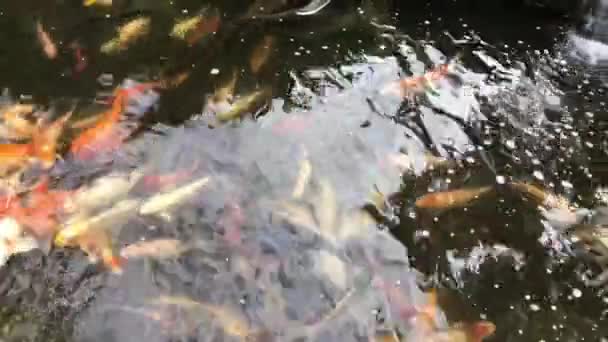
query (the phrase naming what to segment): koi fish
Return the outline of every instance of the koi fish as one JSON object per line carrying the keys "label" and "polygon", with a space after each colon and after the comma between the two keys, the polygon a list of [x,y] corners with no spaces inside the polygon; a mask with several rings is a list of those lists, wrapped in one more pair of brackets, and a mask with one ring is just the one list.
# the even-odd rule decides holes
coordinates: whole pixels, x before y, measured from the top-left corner
{"label": "koi fish", "polygon": [[385,93],[389,92],[392,93],[396,93],[402,97],[403,97],[421,94],[428,90],[436,92],[432,83],[446,76],[449,72],[450,64],[443,64],[421,76],[416,76],[404,78],[396,82],[391,83],[380,92]]}
{"label": "koi fish", "polygon": [[47,181],[43,181],[44,184],[40,184],[35,186],[26,194],[13,199],[9,198],[5,207],[0,214],[15,218],[26,230],[37,238],[42,239],[46,239],[55,234],[58,227],[57,217],[60,215],[69,211],[71,192],[69,191],[56,190],[50,191],[48,188]]}
{"label": "koi fish", "polygon": [[242,241],[242,227],[245,223],[245,215],[241,206],[234,202],[229,202],[224,207],[224,211],[216,224],[224,229],[223,240],[229,245],[233,247],[239,247]]}
{"label": "koi fish", "polygon": [[533,184],[522,182],[512,182],[508,184],[513,188],[527,197],[532,200],[538,205],[551,209],[554,208],[569,209],[570,207],[569,201],[563,197],[552,193],[541,188]]}
{"label": "koi fish", "polygon": [[74,42],[69,46],[73,51],[73,55],[76,62],[74,66],[74,72],[76,73],[80,73],[84,71],[88,65],[88,58],[84,50],[80,45],[78,42]]}
{"label": "koi fish", "polygon": [[123,261],[117,256],[116,256],[112,247],[112,236],[131,218],[137,213],[136,208],[140,205],[140,201],[136,200],[123,200],[111,208],[93,217],[89,217],[81,214],[64,223],[62,228],[56,235],[54,239],[54,244],[59,247],[78,247],[84,251],[88,256],[90,261],[94,263],[101,259],[102,263],[111,271],[115,273],[121,273]]}
{"label": "koi fish", "polygon": [[373,337],[374,338],[370,341],[377,342],[400,342],[400,340],[394,330],[387,330],[383,331],[377,331]]}
{"label": "koi fish", "polygon": [[306,158],[300,162],[300,166],[295,184],[292,193],[292,197],[297,199],[302,197],[310,180],[312,172],[312,166],[309,160]]}
{"label": "koi fish", "polygon": [[158,194],[151,197],[144,202],[139,209],[139,213],[143,215],[164,214],[173,208],[188,200],[198,193],[203,188],[209,183],[209,177],[205,177],[168,192]]}
{"label": "koi fish", "polygon": [[75,157],[81,160],[89,160],[93,158],[100,152],[106,152],[114,150],[120,146],[126,137],[125,132],[122,132],[117,126],[127,100],[127,92],[120,90],[113,100],[109,110],[101,114],[101,118],[94,126],[89,128],[76,137],[71,144],[70,151]]}
{"label": "koi fish", "polygon": [[88,215],[78,214],[65,222],[62,228],[55,237],[55,244],[59,246],[69,245],[72,240],[79,236],[87,233],[88,231],[96,229],[111,229],[116,232],[120,230],[123,224],[136,215],[136,209],[140,204],[140,200],[128,199],[120,202],[108,209],[92,217]]}
{"label": "koi fish", "polygon": [[260,70],[266,63],[272,52],[272,49],[274,45],[275,39],[272,35],[265,35],[260,43],[253,51],[249,61],[250,69],[256,75]]}
{"label": "koi fish", "polygon": [[0,174],[5,175],[12,173],[24,167],[31,162],[32,145],[28,143],[29,144],[0,144]]}
{"label": "koi fish", "polygon": [[284,136],[293,136],[294,133],[299,134],[303,132],[312,125],[312,116],[302,116],[304,115],[296,116],[294,115],[283,119],[271,126],[271,130],[274,134]]}
{"label": "koi fish", "polygon": [[214,113],[225,111],[229,111],[231,106],[231,102],[233,98],[237,80],[237,72],[234,68],[232,71],[231,78],[224,83],[219,86],[215,91],[213,95],[208,96],[204,111]]}
{"label": "koi fish", "polygon": [[66,114],[49,125],[45,127],[41,128],[39,124],[33,132],[32,141],[32,156],[36,158],[46,170],[47,169],[51,168],[55,163],[57,156],[57,143],[64,130],[66,124],[73,114],[73,110]]}
{"label": "koi fish", "polygon": [[150,303],[155,305],[174,306],[181,308],[194,315],[207,314],[213,317],[217,323],[221,326],[225,333],[234,337],[239,337],[241,338],[250,336],[254,333],[250,327],[250,325],[244,316],[235,310],[228,308],[205,303],[198,302],[183,296],[161,296]]}
{"label": "koi fish", "polygon": [[191,177],[198,167],[199,163],[197,160],[194,165],[189,168],[185,170],[179,170],[175,172],[169,174],[155,175],[146,175],[141,178],[141,183],[145,189],[149,191],[153,190],[157,191],[166,189],[168,187],[173,186]]}
{"label": "koi fish", "polygon": [[453,325],[445,331],[437,331],[430,336],[430,341],[437,342],[482,342],[485,338],[494,334],[496,327],[494,323],[487,321],[477,321],[479,322],[466,323],[460,322]]}
{"label": "koi fish", "polygon": [[[70,151],[77,159],[84,160],[90,160],[100,153],[113,151],[119,148],[132,132],[132,128],[121,127],[118,124],[130,97],[137,93],[160,87],[162,83],[156,82],[150,82],[136,85],[128,88],[124,88],[117,90],[111,103],[111,108],[99,116],[99,120],[91,127],[87,129],[75,138],[71,144]],[[90,124],[85,121],[85,125]]]}
{"label": "koi fish", "polygon": [[260,107],[263,101],[267,101],[270,95],[270,88],[265,88],[260,90],[256,91],[251,94],[241,98],[232,105],[230,110],[220,113],[216,115],[217,120],[221,123],[227,122],[241,117],[244,113],[253,111]]}
{"label": "koi fish", "polygon": [[36,26],[36,31],[38,40],[41,46],[46,57],[50,59],[54,59],[58,56],[58,51],[57,47],[53,41],[48,33],[44,29],[39,21],[37,21]]}
{"label": "koi fish", "polygon": [[491,185],[473,189],[463,189],[453,190],[431,193],[429,193],[417,199],[415,203],[416,207],[426,209],[448,209],[458,207],[462,207],[467,205],[481,196],[490,192],[493,188]]}
{"label": "koi fish", "polygon": [[83,4],[85,7],[89,7],[95,5],[106,7],[108,7],[112,6],[112,0],[84,0]]}
{"label": "koi fish", "polygon": [[136,170],[129,174],[114,174],[102,177],[96,180],[90,185],[76,190],[73,200],[80,210],[86,210],[94,209],[115,201],[124,199],[134,186],[138,182],[144,177],[143,172]]}
{"label": "koi fish", "polygon": [[421,332],[424,337],[424,341],[437,342],[482,342],[484,338],[491,336],[495,332],[496,327],[492,322],[486,321],[481,321],[470,323],[458,322],[445,329],[438,328],[435,322],[435,318],[437,314],[438,306],[438,297],[436,289],[432,289],[428,294],[429,300],[420,310],[416,312],[415,317],[417,320],[417,328],[421,328]]}
{"label": "koi fish", "polygon": [[27,197],[28,203],[27,207],[23,207],[17,202],[11,210],[12,215],[17,218],[20,223],[27,227],[28,231],[38,238],[42,239],[46,239],[54,235],[59,228],[58,217],[63,214],[69,212],[72,205],[71,199],[72,191],[65,191],[57,190],[55,191],[33,191],[29,193]]}
{"label": "koi fish", "polygon": [[188,44],[192,44],[209,34],[217,32],[221,23],[219,15],[207,16],[199,14],[195,16],[177,21],[170,34],[170,36],[177,39],[186,41]]}
{"label": "koi fish", "polygon": [[170,89],[178,87],[180,85],[190,77],[190,71],[184,71],[170,77],[165,77],[158,82],[158,87],[162,89]]}
{"label": "koi fish", "polygon": [[130,259],[146,257],[151,257],[161,259],[173,258],[178,256],[191,248],[191,247],[179,240],[175,239],[157,239],[153,240],[136,242],[122,248],[120,252],[120,256],[126,259]]}
{"label": "koi fish", "polygon": [[2,115],[5,123],[9,129],[10,138],[30,138],[32,135],[36,126],[23,116],[30,114],[34,111],[34,105],[16,104],[2,109]]}
{"label": "koi fish", "polygon": [[0,161],[2,164],[2,171],[6,174],[23,167],[32,162],[38,161],[46,169],[53,166],[57,156],[56,152],[57,142],[63,130],[65,124],[71,116],[72,112],[70,112],[65,115],[51,124],[45,127],[40,122],[34,128],[32,134],[32,142],[25,144],[0,144]]}
{"label": "koi fish", "polygon": [[139,17],[121,26],[117,29],[118,35],[114,38],[101,46],[100,51],[105,54],[114,54],[126,50],[131,45],[138,41],[149,34],[151,22],[150,18],[144,17]]}

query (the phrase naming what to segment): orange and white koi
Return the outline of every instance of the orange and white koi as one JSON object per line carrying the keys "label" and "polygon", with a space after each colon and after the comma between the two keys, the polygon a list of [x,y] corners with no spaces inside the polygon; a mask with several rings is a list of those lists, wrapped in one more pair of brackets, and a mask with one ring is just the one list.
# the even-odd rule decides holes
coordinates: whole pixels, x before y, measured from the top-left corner
{"label": "orange and white koi", "polygon": [[481,196],[490,192],[493,188],[491,185],[473,189],[461,189],[438,192],[433,193],[429,193],[417,199],[415,203],[416,207],[426,209],[447,209],[465,206],[477,199]]}

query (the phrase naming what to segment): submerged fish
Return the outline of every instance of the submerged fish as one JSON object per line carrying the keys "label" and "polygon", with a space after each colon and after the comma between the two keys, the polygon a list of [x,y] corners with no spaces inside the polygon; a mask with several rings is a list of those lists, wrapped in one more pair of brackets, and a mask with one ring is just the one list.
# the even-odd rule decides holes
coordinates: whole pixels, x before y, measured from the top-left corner
{"label": "submerged fish", "polygon": [[39,124],[33,132],[32,139],[32,156],[38,160],[45,169],[49,169],[54,165],[58,155],[57,151],[58,139],[62,136],[66,124],[73,114],[72,110],[49,125],[44,127]]}
{"label": "submerged fish", "polygon": [[302,197],[306,189],[311,177],[312,171],[312,165],[309,159],[305,158],[300,162],[300,166],[296,181],[292,193],[292,197],[297,199]]}
{"label": "submerged fish", "polygon": [[429,91],[433,93],[437,92],[433,83],[446,76],[450,70],[450,64],[442,64],[436,68],[420,76],[415,76],[404,78],[396,82],[391,83],[380,92],[383,93],[395,93],[402,97],[409,97],[419,95]]}
{"label": "submerged fish", "polygon": [[189,44],[192,44],[209,34],[217,32],[221,22],[218,14],[206,15],[200,14],[195,16],[183,19],[176,22],[170,34],[171,37],[185,41]]}
{"label": "submerged fish", "polygon": [[139,17],[128,22],[117,29],[117,37],[105,43],[101,46],[100,51],[105,54],[115,54],[125,50],[130,46],[149,34],[151,22],[150,18],[146,17]]}
{"label": "submerged fish", "polygon": [[79,210],[86,210],[95,209],[118,200],[124,199],[134,186],[144,175],[140,170],[136,170],[129,174],[113,174],[102,177],[94,181],[91,185],[78,189],[74,197],[74,202],[78,207]]}
{"label": "submerged fish", "polygon": [[131,88],[121,88],[117,90],[111,104],[110,108],[99,115],[99,119],[95,124],[79,134],[72,142],[70,147],[70,151],[75,158],[82,160],[89,160],[94,158],[100,153],[113,151],[120,147],[127,138],[131,134],[131,130],[119,125],[124,110],[128,103],[131,94],[135,92],[147,90],[152,87],[156,87],[156,84],[140,84]]}
{"label": "submerged fish", "polygon": [[569,201],[565,198],[561,196],[555,194],[543,189],[533,184],[522,182],[512,182],[508,185],[512,187],[512,188],[521,193],[533,201],[538,205],[543,206],[548,209],[557,208],[569,209],[570,205]]}
{"label": "submerged fish", "polygon": [[269,88],[264,88],[254,92],[251,94],[241,98],[234,103],[228,111],[222,112],[217,114],[216,117],[219,122],[222,123],[240,118],[243,115],[248,112],[253,112],[263,106],[264,102],[267,102],[269,98],[271,93]]}
{"label": "submerged fish", "polygon": [[199,248],[205,248],[206,244],[202,241],[188,242],[184,242],[180,240],[171,238],[162,238],[136,242],[123,247],[120,252],[120,256],[127,259],[141,258],[148,257],[160,259],[165,259],[177,257],[188,250]]}
{"label": "submerged fish", "polygon": [[53,166],[57,156],[56,151],[57,141],[63,131],[63,127],[71,115],[71,112],[46,127],[39,124],[34,129],[31,142],[26,144],[0,144],[0,173],[5,175],[15,172],[33,162],[40,162],[43,168],[47,169]]}
{"label": "submerged fish", "polygon": [[266,63],[271,55],[275,40],[274,36],[270,35],[266,35],[262,40],[259,45],[256,46],[251,55],[249,63],[251,71],[256,75],[260,70]]}
{"label": "submerged fish", "polygon": [[83,3],[83,5],[87,7],[95,5],[105,7],[111,7],[112,5],[112,0],[84,0]]}
{"label": "submerged fish", "polygon": [[392,330],[378,331],[376,332],[373,337],[373,342],[400,342],[400,340],[395,331],[391,329]]}
{"label": "submerged fish", "polygon": [[485,186],[480,188],[468,189],[461,189],[438,192],[433,193],[429,193],[417,199],[415,203],[416,207],[426,209],[447,209],[465,206],[469,204],[473,201],[493,190],[493,186]]}
{"label": "submerged fish", "polygon": [[6,138],[13,139],[17,139],[30,138],[34,132],[35,124],[26,119],[25,116],[31,114],[34,110],[34,106],[25,104],[17,104],[2,108],[1,107],[0,111],[8,130]]}
{"label": "submerged fish", "polygon": [[233,69],[231,73],[231,77],[223,83],[218,86],[213,94],[207,97],[207,101],[204,108],[203,113],[216,113],[228,111],[230,110],[232,102],[234,95],[237,79],[238,74],[236,69]]}
{"label": "submerged fish", "polygon": [[140,204],[139,200],[128,199],[120,202],[109,209],[97,215],[92,217],[82,214],[78,214],[70,220],[64,223],[62,228],[56,235],[54,241],[55,245],[61,247],[79,247],[88,255],[91,262],[96,262],[99,257],[106,267],[112,271],[119,273],[121,270],[121,260],[114,253],[112,245],[112,236],[118,234],[118,232],[126,222],[137,214],[137,208]]}
{"label": "submerged fish", "polygon": [[215,322],[217,322],[227,334],[236,337],[243,338],[248,336],[252,336],[255,332],[251,328],[249,323],[245,317],[240,313],[228,307],[219,306],[212,304],[198,302],[183,296],[162,296],[149,302],[150,304],[159,305],[167,305],[176,306],[185,310],[190,314],[198,316],[207,314],[214,318]]}
{"label": "submerged fish", "polygon": [[149,215],[166,213],[173,208],[192,198],[203,188],[209,183],[209,177],[205,177],[185,185],[173,190],[158,194],[151,197],[144,202],[139,209],[139,213],[143,215]]}
{"label": "submerged fish", "polygon": [[5,176],[16,172],[23,169],[26,166],[32,161],[32,148],[31,144],[0,144],[0,175]]}
{"label": "submerged fish", "polygon": [[40,21],[36,21],[36,31],[38,40],[46,57],[50,59],[55,59],[58,54],[58,50],[56,45],[50,36],[48,32],[45,31]]}
{"label": "submerged fish", "polygon": [[479,322],[465,323],[457,323],[453,325],[445,331],[437,331],[431,335],[429,341],[432,342],[481,342],[486,338],[494,334],[496,327],[494,323],[487,321],[477,321]]}

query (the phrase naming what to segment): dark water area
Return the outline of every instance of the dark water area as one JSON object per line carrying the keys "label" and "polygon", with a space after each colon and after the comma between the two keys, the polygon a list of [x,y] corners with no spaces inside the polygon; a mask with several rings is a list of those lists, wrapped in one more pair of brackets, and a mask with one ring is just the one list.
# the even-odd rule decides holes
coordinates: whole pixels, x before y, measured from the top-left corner
{"label": "dark water area", "polygon": [[[0,88],[5,89],[0,104],[30,103],[57,116],[75,107],[70,123],[106,110],[113,91],[158,82],[162,87],[134,92],[119,126],[137,125],[116,151],[87,160],[77,160],[73,140],[81,131],[74,125],[59,138],[59,160],[47,170],[53,189],[86,191],[114,174],[123,180],[142,172],[155,175],[186,171],[191,179],[209,178],[208,188],[178,206],[147,215],[142,208],[153,200],[155,192],[129,184],[120,197],[113,189],[111,198],[61,218],[60,228],[68,231],[71,220],[135,202],[133,214],[106,223],[114,251],[143,240],[173,239],[189,247],[177,253],[177,247],[129,260],[119,275],[110,272],[78,248],[39,248],[10,256],[0,268],[0,341],[477,341],[474,337],[455,334],[458,322],[490,321],[497,330],[482,341],[607,341],[608,286],[589,282],[608,268],[606,229],[608,222],[608,80],[601,71],[569,59],[575,20],[543,9],[476,2],[421,1],[390,7],[383,1],[363,1],[360,7],[335,1],[315,15],[285,14],[264,19],[265,14],[290,10],[278,1],[239,2],[235,1],[125,1],[108,6],[84,6],[80,1],[25,1],[0,3]],[[138,18],[150,19],[146,36],[116,53],[103,52],[119,26]],[[190,42],[170,35],[176,21],[200,14],[206,20],[218,15],[220,26]],[[424,207],[419,200],[429,193],[459,189],[477,191],[475,200]],[[422,75],[447,64],[450,71],[414,89],[396,87],[396,81]],[[432,301],[426,293],[435,288],[438,302],[430,334],[419,315]],[[539,203],[537,193],[512,186],[519,182],[531,183],[547,196],[560,195],[560,204]],[[36,23],[46,30],[58,48],[54,58],[44,54]],[[252,96],[236,120],[217,121],[224,107],[234,108],[245,97]],[[92,197],[76,194],[77,209]],[[386,339],[385,330],[398,333]]]}

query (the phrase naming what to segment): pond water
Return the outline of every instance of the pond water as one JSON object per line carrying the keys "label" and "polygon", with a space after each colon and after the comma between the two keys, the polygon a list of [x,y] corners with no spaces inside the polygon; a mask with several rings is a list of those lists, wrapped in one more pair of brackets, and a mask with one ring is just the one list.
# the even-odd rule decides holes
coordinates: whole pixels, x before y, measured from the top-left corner
{"label": "pond water", "polygon": [[[607,339],[608,281],[601,282],[608,264],[608,120],[606,112],[606,76],[597,60],[580,58],[581,43],[569,19],[535,10],[480,8],[434,3],[391,9],[382,1],[364,3],[359,7],[314,0],[319,9],[290,10],[279,1],[131,1],[57,1],[24,1],[0,4],[0,75],[2,124],[0,154],[10,171],[3,171],[0,235],[0,341],[482,341],[602,341]],[[44,138],[56,122],[61,129],[49,139]]]}

